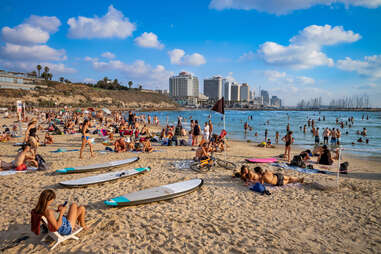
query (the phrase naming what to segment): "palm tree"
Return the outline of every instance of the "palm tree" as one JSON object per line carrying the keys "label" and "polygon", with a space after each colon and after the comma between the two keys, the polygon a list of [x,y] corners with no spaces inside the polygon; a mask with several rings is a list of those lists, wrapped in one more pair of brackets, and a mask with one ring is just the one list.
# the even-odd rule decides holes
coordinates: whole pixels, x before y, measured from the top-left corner
{"label": "palm tree", "polygon": [[131,82],[130,80],[128,83],[129,88],[131,89],[131,88],[133,84],[132,80]]}
{"label": "palm tree", "polygon": [[30,74],[34,77],[37,77],[37,75],[36,71],[33,70]]}
{"label": "palm tree", "polygon": [[108,83],[108,78],[106,77],[105,76],[103,80],[105,85],[106,84]]}
{"label": "palm tree", "polygon": [[42,77],[40,75],[40,70],[41,72],[42,66],[41,65],[37,65],[36,67],[38,72],[38,77]]}
{"label": "palm tree", "polygon": [[53,74],[52,73],[48,73],[48,76],[49,80],[52,80]]}
{"label": "palm tree", "polygon": [[44,69],[45,72],[48,73],[49,73],[49,69],[50,70],[48,66],[45,66]]}
{"label": "palm tree", "polygon": [[60,82],[64,82],[64,77],[61,77],[59,78]]}

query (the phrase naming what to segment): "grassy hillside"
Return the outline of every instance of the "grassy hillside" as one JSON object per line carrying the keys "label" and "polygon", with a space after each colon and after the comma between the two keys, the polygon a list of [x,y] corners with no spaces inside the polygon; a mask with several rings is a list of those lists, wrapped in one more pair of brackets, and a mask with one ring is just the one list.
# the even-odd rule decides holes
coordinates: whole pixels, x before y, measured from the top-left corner
{"label": "grassy hillside", "polygon": [[128,90],[108,90],[97,88],[82,84],[68,84],[52,81],[48,81],[48,88],[39,88],[33,91],[9,89],[0,89],[0,106],[14,106],[17,99],[25,101],[28,105],[42,107],[50,107],[66,105],[76,107],[99,107],[106,106],[112,108],[125,108],[138,109],[136,108],[146,109],[175,108],[176,104],[168,97],[164,95],[133,88]]}

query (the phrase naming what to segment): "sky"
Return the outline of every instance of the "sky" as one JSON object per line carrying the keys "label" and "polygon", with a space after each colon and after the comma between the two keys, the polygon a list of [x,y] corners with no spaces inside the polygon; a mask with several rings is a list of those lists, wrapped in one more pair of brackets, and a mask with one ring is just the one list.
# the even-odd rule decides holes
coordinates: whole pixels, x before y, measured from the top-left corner
{"label": "sky", "polygon": [[53,79],[66,78],[74,82],[86,82],[93,83],[105,77],[112,79],[117,78],[124,86],[131,80],[147,89],[168,89],[168,78],[182,71],[190,72],[200,79],[200,92],[204,91],[202,79],[218,75],[241,83],[246,82],[258,94],[259,89],[264,89],[281,98],[286,106],[296,105],[300,100],[321,96],[326,105],[331,99],[368,94],[373,107],[381,107],[381,12],[381,0],[190,0],[90,1],[24,1],[2,0],[0,7],[0,69],[12,71],[33,71],[37,64],[48,66],[53,74]]}

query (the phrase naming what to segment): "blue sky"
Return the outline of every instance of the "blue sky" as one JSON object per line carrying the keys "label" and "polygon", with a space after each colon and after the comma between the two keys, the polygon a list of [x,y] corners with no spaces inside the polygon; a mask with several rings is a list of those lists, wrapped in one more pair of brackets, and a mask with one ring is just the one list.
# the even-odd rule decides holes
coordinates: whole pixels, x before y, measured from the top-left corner
{"label": "blue sky", "polygon": [[322,96],[323,102],[328,103],[331,99],[346,96],[368,94],[373,106],[381,106],[381,45],[381,0],[295,0],[291,2],[284,0],[211,0],[171,1],[20,1],[3,0],[0,9],[0,67],[7,70],[30,71],[38,64],[49,66],[55,78],[64,77],[74,81],[95,81],[105,77],[116,78],[124,84],[130,80],[152,89],[167,89],[169,76],[185,70],[199,77],[202,92],[202,79],[216,75],[220,75],[241,82],[246,82],[257,91],[259,87],[269,90],[271,95],[277,95],[283,99],[286,105],[294,105],[301,99]]}

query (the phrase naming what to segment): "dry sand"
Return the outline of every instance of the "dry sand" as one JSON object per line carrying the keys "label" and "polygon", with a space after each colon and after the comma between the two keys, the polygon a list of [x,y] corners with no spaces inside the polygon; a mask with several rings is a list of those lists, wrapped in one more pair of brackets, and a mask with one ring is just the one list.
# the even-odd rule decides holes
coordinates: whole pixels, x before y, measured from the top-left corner
{"label": "dry sand", "polygon": [[[30,211],[35,205],[42,190],[48,188],[55,189],[57,196],[56,205],[62,203],[66,200],[84,205],[88,208],[87,220],[97,220],[90,230],[79,234],[80,241],[69,240],[61,244],[54,251],[58,253],[381,253],[381,163],[345,156],[344,160],[350,162],[350,170],[355,178],[346,177],[340,178],[340,188],[336,189],[336,177],[319,174],[304,174],[287,170],[283,172],[288,175],[305,177],[305,185],[271,189],[272,196],[262,196],[253,192],[239,180],[231,178],[232,172],[218,168],[206,174],[199,174],[187,169],[181,170],[170,168],[169,163],[192,158],[194,154],[190,147],[154,147],[162,151],[149,154],[137,154],[141,157],[138,162],[123,168],[133,168],[141,166],[152,166],[152,172],[131,178],[82,188],[70,189],[58,186],[60,181],[93,175],[106,171],[67,175],[56,175],[52,174],[56,169],[116,160],[136,156],[136,153],[96,153],[96,158],[87,161],[90,155],[87,148],[85,155],[86,160],[78,160],[79,152],[55,153],[48,152],[60,148],[72,149],[80,147],[80,135],[69,135],[67,136],[54,136],[55,144],[39,148],[39,152],[51,165],[48,172],[19,173],[7,176],[0,176],[0,249],[6,248],[3,253],[48,253],[48,247],[40,242],[41,236],[35,236],[30,230]],[[203,178],[205,182],[201,189],[188,195],[171,200],[133,207],[117,208],[107,208],[102,201],[133,191],[198,177]],[[273,149],[257,148],[253,143],[231,142],[226,157],[239,166],[243,164],[245,158],[274,156],[282,153],[283,146]],[[14,158],[17,148],[11,144],[22,139],[16,139],[9,143],[0,143],[0,159],[10,162]],[[24,236],[30,237],[13,247],[9,244]],[[94,150],[104,150],[104,145],[97,143]],[[1,119],[0,124],[9,123],[9,120]],[[276,171],[272,166],[263,166],[269,169]],[[111,171],[117,171],[122,168],[116,168]],[[223,158],[224,154],[216,155]]]}

